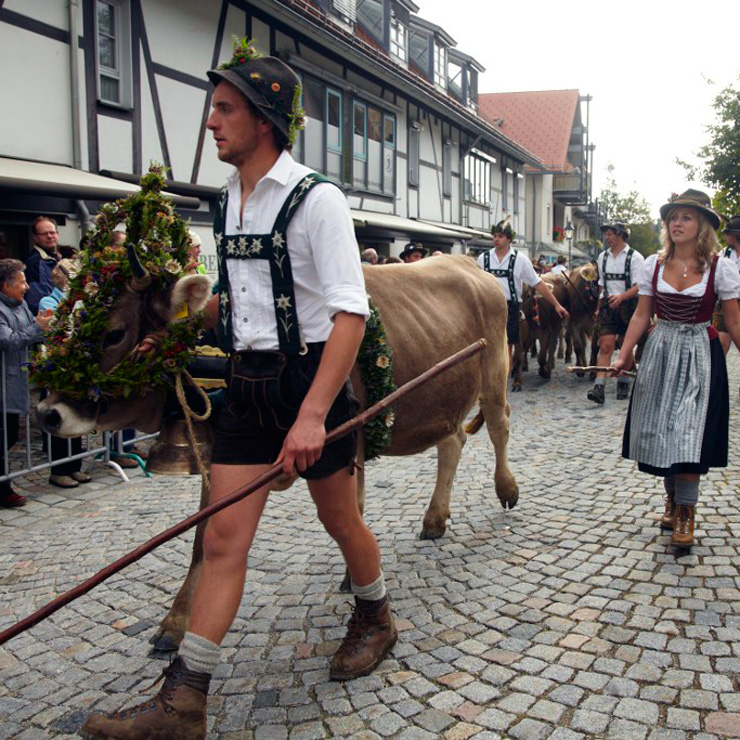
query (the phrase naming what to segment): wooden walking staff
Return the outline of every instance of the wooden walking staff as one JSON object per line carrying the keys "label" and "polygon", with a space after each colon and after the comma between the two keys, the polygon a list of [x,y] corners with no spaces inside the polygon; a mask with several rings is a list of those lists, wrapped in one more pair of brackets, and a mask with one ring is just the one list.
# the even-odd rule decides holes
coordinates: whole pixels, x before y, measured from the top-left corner
{"label": "wooden walking staff", "polygon": [[[570,366],[566,368],[566,372],[570,373],[579,372],[602,372],[616,374],[610,367],[606,366]],[[636,377],[637,373],[636,371],[625,371],[621,371],[623,376]]]}
{"label": "wooden walking staff", "polygon": [[[0,645],[27,630],[86,593],[113,575],[163,544],[227,507],[243,499],[280,475],[283,465],[279,463],[240,489],[201,510],[149,540],[74,588],[58,597],[34,613],[0,633]],[[439,363],[417,377],[409,381],[377,403],[327,434],[325,446],[363,426],[402,397],[448,369],[470,358],[484,349],[488,342],[482,338]]]}

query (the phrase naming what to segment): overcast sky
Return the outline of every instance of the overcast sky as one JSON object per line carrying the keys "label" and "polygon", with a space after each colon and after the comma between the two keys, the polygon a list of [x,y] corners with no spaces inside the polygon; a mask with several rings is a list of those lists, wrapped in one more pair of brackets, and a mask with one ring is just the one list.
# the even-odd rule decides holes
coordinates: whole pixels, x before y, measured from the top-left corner
{"label": "overcast sky", "polygon": [[658,208],[672,192],[692,186],[709,191],[705,184],[688,182],[685,171],[674,163],[676,158],[696,162],[695,153],[708,139],[704,128],[715,120],[711,102],[724,86],[737,83],[740,73],[740,0],[706,0],[700,4],[661,0],[623,0],[619,3],[589,0],[495,2],[491,0],[416,0],[421,17],[444,28],[457,41],[457,49],[474,57],[486,70],[479,82],[480,93],[573,88],[593,96],[590,114],[590,140],[594,145],[594,197],[599,193],[606,178],[606,165],[613,163],[620,193],[635,189],[647,199],[656,217]]}

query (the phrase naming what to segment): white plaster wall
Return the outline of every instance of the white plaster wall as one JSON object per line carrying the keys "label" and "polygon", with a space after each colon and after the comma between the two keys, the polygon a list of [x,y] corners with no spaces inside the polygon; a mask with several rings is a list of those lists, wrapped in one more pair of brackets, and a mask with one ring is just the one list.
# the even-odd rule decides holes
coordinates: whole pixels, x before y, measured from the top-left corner
{"label": "white plaster wall", "polygon": [[[159,140],[153,103],[147,75],[141,74],[141,112],[142,161],[140,164],[142,172],[147,171],[151,162],[154,161],[160,164],[165,163]],[[142,52],[140,62],[144,71],[144,58]]]}
{"label": "white plaster wall", "polygon": [[[164,77],[157,77],[157,86],[169,151],[172,170],[169,176],[173,179],[187,182],[191,181],[198,139],[206,97],[206,92]],[[209,131],[206,137],[210,137]]]}
{"label": "white plaster wall", "polygon": [[100,168],[123,172],[133,172],[133,135],[132,126],[130,122],[98,114],[97,118],[99,141],[99,154]]}
{"label": "white plaster wall", "polygon": [[[4,103],[0,123],[0,153],[5,156],[33,159],[63,164],[72,164],[71,129],[71,100],[69,78],[69,46],[6,24],[0,24],[0,87]],[[43,84],[30,84],[41,78],[31,77],[30,70],[43,71]],[[47,4],[39,1],[38,6]]]}
{"label": "white plaster wall", "polygon": [[[204,80],[206,71],[211,67],[213,48],[220,10],[220,3],[208,2],[200,2],[196,0],[142,0],[142,11],[152,57],[153,61],[199,78]],[[226,33],[225,38],[228,42],[229,57],[232,48],[231,33]],[[244,35],[243,24],[238,35]]]}
{"label": "white plaster wall", "polygon": [[33,19],[41,20],[45,23],[64,30],[68,30],[68,0],[5,0],[2,8],[16,12]]}

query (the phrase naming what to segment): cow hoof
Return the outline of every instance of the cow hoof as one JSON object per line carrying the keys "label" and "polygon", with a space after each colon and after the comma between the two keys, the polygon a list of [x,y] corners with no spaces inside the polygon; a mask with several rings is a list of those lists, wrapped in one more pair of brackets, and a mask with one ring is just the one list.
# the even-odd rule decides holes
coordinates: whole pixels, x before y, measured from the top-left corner
{"label": "cow hoof", "polygon": [[538,374],[541,378],[549,380],[551,378],[551,374],[549,370],[542,368],[541,368]]}
{"label": "cow hoof", "polygon": [[516,506],[518,502],[519,494],[518,487],[515,486],[512,492],[500,494],[497,492],[499,500],[503,509],[507,510],[511,510]]}
{"label": "cow hoof", "polygon": [[424,524],[419,537],[422,540],[435,540],[441,538],[445,533],[445,526],[431,526]]}
{"label": "cow hoof", "polygon": [[521,392],[522,390],[522,386],[520,385],[516,385],[516,384],[512,386],[512,392]]}
{"label": "cow hoof", "polygon": [[149,657],[158,660],[171,660],[176,656],[179,646],[180,641],[166,635],[156,636],[149,641],[154,645],[149,653]]}
{"label": "cow hoof", "polygon": [[585,377],[585,373],[583,372],[578,372],[576,373],[577,377],[581,378]]}

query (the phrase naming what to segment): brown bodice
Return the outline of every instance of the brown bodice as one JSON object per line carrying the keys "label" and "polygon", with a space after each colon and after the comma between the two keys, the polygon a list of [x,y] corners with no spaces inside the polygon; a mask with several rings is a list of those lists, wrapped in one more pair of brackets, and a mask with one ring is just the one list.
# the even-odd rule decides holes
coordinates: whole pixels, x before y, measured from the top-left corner
{"label": "brown bodice", "polygon": [[660,267],[660,263],[656,261],[655,268],[652,279],[653,296],[656,313],[659,319],[689,324],[694,324],[710,322],[718,298],[715,288],[715,273],[718,259],[716,255],[712,262],[704,294],[700,296],[689,296],[677,293],[667,293],[659,292],[657,287]]}

